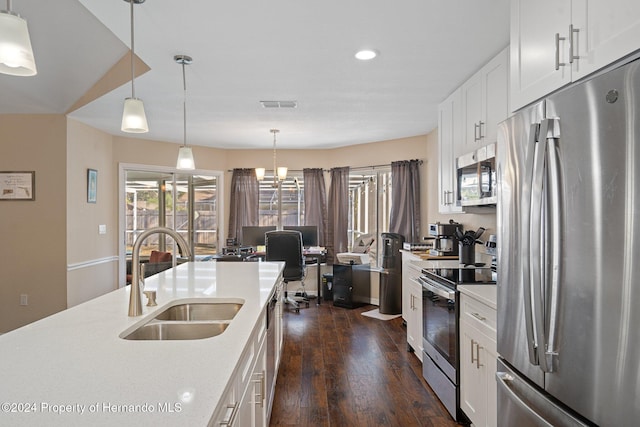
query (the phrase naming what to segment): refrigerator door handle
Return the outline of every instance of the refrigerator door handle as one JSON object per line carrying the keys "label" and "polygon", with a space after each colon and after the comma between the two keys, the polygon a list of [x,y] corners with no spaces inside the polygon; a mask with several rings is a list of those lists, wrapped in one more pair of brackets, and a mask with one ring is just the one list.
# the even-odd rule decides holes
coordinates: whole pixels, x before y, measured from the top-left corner
{"label": "refrigerator door handle", "polygon": [[536,425],[547,427],[554,427],[554,425],[550,423],[539,414],[519,397],[517,393],[509,387],[508,383],[514,380],[513,376],[506,372],[497,372],[496,376],[498,387],[507,394],[508,397],[523,411],[524,411],[537,421]]}
{"label": "refrigerator door handle", "polygon": [[534,326],[534,319],[531,282],[530,274],[531,270],[530,253],[531,232],[530,227],[531,221],[532,185],[533,181],[534,161],[540,127],[540,123],[533,123],[530,128],[528,145],[527,146],[526,164],[524,168],[527,174],[524,178],[521,213],[522,217],[520,245],[523,256],[521,282],[523,286],[525,327],[527,338],[527,342],[529,361],[532,365],[539,365],[538,357],[536,336]]}
{"label": "refrigerator door handle", "polygon": [[529,246],[529,283],[532,301],[533,326],[537,344],[538,360],[543,371],[547,372],[547,364],[544,357],[540,357],[545,350],[544,345],[546,341],[544,319],[543,278],[545,274],[542,251],[543,231],[543,222],[546,218],[542,213],[545,194],[544,190],[545,166],[545,161],[547,146],[547,137],[549,121],[545,119],[541,122],[538,142],[534,145],[533,172],[531,187],[530,221],[529,228],[530,233]]}
{"label": "refrigerator door handle", "polygon": [[547,216],[550,238],[551,242],[549,247],[550,253],[547,259],[547,264],[550,264],[549,273],[546,277],[545,289],[547,293],[548,321],[547,341],[545,343],[545,360],[542,367],[545,372],[555,372],[558,353],[555,345],[558,327],[559,311],[559,294],[562,250],[561,239],[561,229],[563,208],[561,190],[562,192],[559,152],[560,123],[558,118],[548,119],[547,150],[548,177],[547,182],[548,193]]}

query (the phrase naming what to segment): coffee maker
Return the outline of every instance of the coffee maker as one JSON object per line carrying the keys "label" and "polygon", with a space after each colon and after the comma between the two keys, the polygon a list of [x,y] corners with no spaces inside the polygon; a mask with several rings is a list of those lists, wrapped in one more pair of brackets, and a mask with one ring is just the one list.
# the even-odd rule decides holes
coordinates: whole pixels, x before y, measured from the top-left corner
{"label": "coffee maker", "polygon": [[433,249],[430,249],[430,254],[434,256],[457,256],[459,251],[458,246],[458,240],[456,236],[456,230],[462,233],[462,225],[450,219],[449,223],[442,223],[438,222],[429,224],[429,228],[428,232],[435,240]]}

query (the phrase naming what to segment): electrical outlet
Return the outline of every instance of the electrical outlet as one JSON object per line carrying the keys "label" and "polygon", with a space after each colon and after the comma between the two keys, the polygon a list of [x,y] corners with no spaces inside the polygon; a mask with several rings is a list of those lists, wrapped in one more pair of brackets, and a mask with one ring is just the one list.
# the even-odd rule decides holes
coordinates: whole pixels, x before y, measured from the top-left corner
{"label": "electrical outlet", "polygon": [[99,224],[99,234],[106,234],[107,228],[105,224],[101,224],[100,226]]}
{"label": "electrical outlet", "polygon": [[28,294],[21,294],[20,297],[20,305],[23,306],[27,306],[28,304]]}

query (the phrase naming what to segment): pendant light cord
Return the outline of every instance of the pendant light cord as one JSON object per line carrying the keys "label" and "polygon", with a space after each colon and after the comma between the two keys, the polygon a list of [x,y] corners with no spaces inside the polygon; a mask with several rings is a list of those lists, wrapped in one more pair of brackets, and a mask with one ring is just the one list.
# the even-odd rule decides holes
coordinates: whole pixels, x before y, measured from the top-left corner
{"label": "pendant light cord", "polygon": [[131,30],[131,47],[130,51],[131,59],[131,73],[132,77],[131,81],[132,91],[132,99],[135,99],[135,86],[134,82],[135,78],[134,57],[134,0],[129,0],[130,4]]}
{"label": "pendant light cord", "polygon": [[187,142],[187,128],[186,124],[187,120],[187,110],[186,106],[187,96],[186,77],[185,68],[185,61],[182,61],[183,84],[184,93],[183,104],[183,146],[187,147],[186,146]]}
{"label": "pendant light cord", "polygon": [[274,186],[277,186],[278,180],[276,161],[276,134],[280,131],[276,129],[270,129],[273,134],[273,170],[274,182]]}

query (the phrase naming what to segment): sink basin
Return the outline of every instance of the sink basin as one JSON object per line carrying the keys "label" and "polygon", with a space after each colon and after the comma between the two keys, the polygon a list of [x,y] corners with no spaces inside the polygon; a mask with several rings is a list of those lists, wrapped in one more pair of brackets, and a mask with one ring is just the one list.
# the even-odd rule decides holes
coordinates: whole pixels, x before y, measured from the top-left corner
{"label": "sink basin", "polygon": [[229,321],[233,319],[242,306],[240,303],[186,303],[175,305],[168,308],[154,318],[158,320],[169,321],[210,321],[217,320],[222,321],[224,320]]}
{"label": "sink basin", "polygon": [[220,322],[196,323],[153,322],[151,322],[143,325],[122,338],[128,340],[193,340],[213,337],[222,334],[228,326],[228,323]]}

